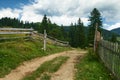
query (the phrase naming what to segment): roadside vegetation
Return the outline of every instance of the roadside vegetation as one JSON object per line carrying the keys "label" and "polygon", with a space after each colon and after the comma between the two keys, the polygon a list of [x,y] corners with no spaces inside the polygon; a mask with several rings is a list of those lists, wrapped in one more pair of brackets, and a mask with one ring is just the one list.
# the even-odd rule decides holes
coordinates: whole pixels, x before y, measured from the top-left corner
{"label": "roadside vegetation", "polygon": [[86,55],[82,60],[81,58],[80,62],[78,57],[78,62],[75,67],[76,67],[77,71],[75,76],[75,80],[112,80],[112,79],[109,73],[104,66],[98,59],[96,55],[94,53],[92,49],[89,49],[88,55],[87,53]]}
{"label": "roadside vegetation", "polygon": [[12,70],[16,68],[18,66],[24,61],[25,61],[38,57],[40,57],[51,54],[63,51],[70,49],[69,48],[57,46],[51,44],[47,44],[47,51],[43,51],[42,46],[43,48],[43,42],[39,40],[33,40],[35,41],[30,40],[26,41],[22,39],[20,40],[12,41],[8,42],[4,42],[0,43],[0,77],[4,77],[7,74]]}
{"label": "roadside vegetation", "polygon": [[25,77],[23,80],[36,80],[36,78],[39,78],[41,80],[50,80],[51,76],[51,74],[57,71],[64,62],[65,64],[66,60],[70,57],[63,56],[59,56],[61,57],[57,57],[52,60],[48,61],[47,61],[41,65],[38,69],[31,74]]}

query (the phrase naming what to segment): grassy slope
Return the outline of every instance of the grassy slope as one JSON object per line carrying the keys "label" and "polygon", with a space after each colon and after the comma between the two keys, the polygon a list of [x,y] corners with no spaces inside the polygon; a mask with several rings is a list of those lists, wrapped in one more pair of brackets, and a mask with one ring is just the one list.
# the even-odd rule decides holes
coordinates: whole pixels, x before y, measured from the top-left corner
{"label": "grassy slope", "polygon": [[109,75],[108,71],[106,69],[103,64],[101,64],[97,58],[93,55],[87,54],[81,61],[80,59],[80,63],[79,61],[77,65],[76,63],[76,68],[78,69],[76,73],[76,77],[75,75],[76,79],[74,80],[112,80],[110,76]]}
{"label": "grassy slope", "polygon": [[27,35],[23,34],[2,34],[1,36],[0,34],[0,38],[6,38],[15,37],[19,37],[17,36],[21,37],[25,37]]}
{"label": "grassy slope", "polygon": [[68,48],[56,46],[48,44],[47,47],[47,51],[45,52],[41,49],[43,46],[42,42],[37,40],[35,41],[30,41],[18,40],[20,41],[16,41],[8,42],[0,43],[0,77],[3,77],[7,74],[13,69],[14,69],[18,66],[24,61],[29,60],[36,57],[39,57],[47,55],[58,52],[63,51],[68,49]]}
{"label": "grassy slope", "polygon": [[35,79],[40,77],[41,79],[39,80],[50,80],[51,77],[50,74],[56,72],[64,62],[67,62],[65,61],[69,58],[68,57],[62,56],[58,57],[57,57],[52,60],[48,61],[47,61],[41,65],[38,69],[31,74],[25,77],[23,80],[37,80]]}

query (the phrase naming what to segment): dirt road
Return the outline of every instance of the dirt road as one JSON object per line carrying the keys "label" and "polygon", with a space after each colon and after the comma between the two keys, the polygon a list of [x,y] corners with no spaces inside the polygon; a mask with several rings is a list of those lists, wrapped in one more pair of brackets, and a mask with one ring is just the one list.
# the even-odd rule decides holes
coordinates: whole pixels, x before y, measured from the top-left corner
{"label": "dirt road", "polygon": [[51,55],[39,58],[34,59],[30,61],[27,61],[25,62],[14,70],[12,70],[10,74],[6,75],[4,78],[0,78],[0,80],[19,80],[23,78],[25,76],[31,73],[37,69],[40,65],[46,61],[52,60],[54,58],[60,56],[68,56],[70,57],[66,63],[62,65],[60,69],[55,73],[53,74],[51,79],[54,80],[73,80],[75,69],[74,70],[75,59],[77,56],[81,56],[85,55],[83,54],[87,52],[84,51],[73,50],[71,51],[67,51]]}

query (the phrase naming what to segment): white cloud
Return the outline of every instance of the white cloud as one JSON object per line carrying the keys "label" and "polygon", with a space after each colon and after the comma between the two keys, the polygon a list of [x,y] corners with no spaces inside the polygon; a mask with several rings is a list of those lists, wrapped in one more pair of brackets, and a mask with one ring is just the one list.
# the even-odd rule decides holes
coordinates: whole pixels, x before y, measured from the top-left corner
{"label": "white cloud", "polygon": [[[86,26],[89,22],[88,21],[88,17],[92,9],[96,7],[97,8],[98,8],[104,18],[105,18],[104,23],[105,28],[110,30],[110,29],[114,28],[119,27],[118,25],[120,18],[120,13],[119,6],[120,8],[119,1],[120,0],[109,0],[111,1],[103,0],[71,0],[63,0],[65,1],[57,0],[29,0],[33,2],[26,4],[28,5],[21,5],[20,9],[9,9],[11,8],[1,9],[0,12],[0,18],[3,17],[9,17],[14,18],[12,17],[19,18],[24,21],[36,22],[40,22],[41,21],[44,14],[48,14],[47,15],[51,20],[51,21],[56,23],[60,25],[62,24],[65,25],[70,25],[71,22],[77,22],[79,16],[84,23]],[[113,23],[116,25],[111,25],[108,23]],[[112,27],[109,27],[110,26]]]}
{"label": "white cloud", "polygon": [[[53,23],[57,23],[58,25],[62,25],[62,24],[66,26],[70,25],[72,23],[77,23],[77,22],[79,18],[77,17],[75,17],[64,15],[60,16],[57,16],[49,17]],[[88,25],[89,21],[88,23],[88,18],[81,18],[81,21],[86,25]]]}
{"label": "white cloud", "polygon": [[111,30],[116,28],[120,28],[120,23],[117,23],[108,27],[108,30]]}
{"label": "white cloud", "polygon": [[[74,14],[78,12],[76,11],[79,11],[78,7],[79,5],[78,0],[67,0],[63,1],[59,0],[50,0],[52,1],[44,0],[35,0],[35,3],[30,4],[22,7],[23,10],[21,20],[33,22],[36,22],[41,21],[44,14],[47,14],[48,16],[51,20],[51,21],[56,23],[60,25],[62,24],[65,25],[70,25],[72,21],[73,22],[75,22],[73,23],[77,22],[78,18],[80,17],[81,19],[85,24],[86,26],[88,23],[88,22],[87,18],[78,16],[72,14],[74,13]],[[82,14],[81,11],[80,13]]]}
{"label": "white cloud", "polygon": [[81,19],[85,26],[87,26],[89,23],[88,18],[81,18]]}
{"label": "white cloud", "polygon": [[4,9],[4,8],[0,10],[0,18],[5,17],[18,18],[19,18],[19,14],[21,13],[21,10],[16,9],[12,10],[13,9],[9,8]]}
{"label": "white cloud", "polygon": [[73,22],[74,22],[78,19],[75,17],[70,17],[66,15],[61,15],[63,16],[56,16],[50,17],[51,21],[56,23],[60,25],[63,25],[61,24],[66,25],[70,25],[72,21]]}
{"label": "white cloud", "polygon": [[[43,15],[46,14],[50,17],[51,17],[52,21],[57,23],[59,24],[70,25],[71,22],[75,22],[79,17],[82,18],[83,22],[86,22],[83,24],[88,24],[87,18],[85,17],[88,17],[90,12],[91,12],[92,9],[96,7],[97,8],[99,9],[103,17],[104,15],[105,19],[105,22],[112,22],[119,21],[120,17],[119,15],[120,13],[119,9],[120,5],[118,4],[119,0],[112,0],[108,2],[109,1],[103,0],[90,1],[86,0],[63,0],[65,1],[57,0],[50,0],[52,1],[44,0],[34,0],[36,1],[31,4],[24,6],[23,7],[23,17],[25,17],[21,19],[26,20],[28,20],[28,18],[31,22],[32,20],[36,22],[36,21],[40,21]],[[31,17],[34,16],[34,19],[29,17]],[[114,13],[114,17],[113,15]],[[30,16],[27,16],[28,15]],[[37,20],[38,19],[40,20]]]}
{"label": "white cloud", "polygon": [[107,28],[111,26],[110,25],[105,23],[104,22],[103,27],[105,29],[109,29]]}

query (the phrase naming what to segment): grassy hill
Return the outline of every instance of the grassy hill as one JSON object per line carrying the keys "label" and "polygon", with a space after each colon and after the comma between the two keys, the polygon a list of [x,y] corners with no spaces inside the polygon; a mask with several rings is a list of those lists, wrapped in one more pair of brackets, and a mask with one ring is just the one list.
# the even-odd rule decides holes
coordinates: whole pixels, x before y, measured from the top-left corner
{"label": "grassy hill", "polygon": [[0,77],[3,77],[7,74],[13,69],[14,69],[18,66],[24,61],[29,60],[34,58],[43,56],[51,54],[62,51],[66,50],[70,49],[69,48],[57,46],[51,44],[47,44],[47,51],[43,51],[42,46],[43,48],[43,41],[39,40],[27,40],[27,41],[23,39],[19,40],[18,40],[7,42],[6,41],[1,43],[0,44]]}

